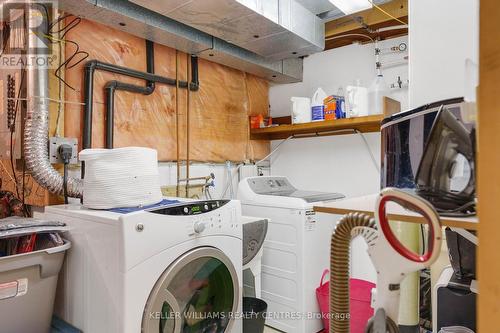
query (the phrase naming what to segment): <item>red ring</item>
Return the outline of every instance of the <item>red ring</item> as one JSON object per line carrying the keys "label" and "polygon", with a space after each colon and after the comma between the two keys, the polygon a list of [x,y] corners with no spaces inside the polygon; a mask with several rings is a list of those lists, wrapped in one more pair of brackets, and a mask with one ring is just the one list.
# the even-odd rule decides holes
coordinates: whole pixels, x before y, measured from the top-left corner
{"label": "red ring", "polygon": [[409,203],[408,204],[417,210],[421,214],[422,214],[427,223],[430,227],[428,237],[430,241],[426,252],[422,255],[417,254],[405,247],[396,237],[393,233],[386,215],[386,203],[390,201],[397,202],[399,198],[390,195],[386,195],[380,200],[378,216],[381,229],[389,243],[396,251],[404,257],[414,262],[423,263],[427,262],[431,258],[434,248],[435,243],[434,234],[434,230],[430,219],[428,215],[418,207]]}

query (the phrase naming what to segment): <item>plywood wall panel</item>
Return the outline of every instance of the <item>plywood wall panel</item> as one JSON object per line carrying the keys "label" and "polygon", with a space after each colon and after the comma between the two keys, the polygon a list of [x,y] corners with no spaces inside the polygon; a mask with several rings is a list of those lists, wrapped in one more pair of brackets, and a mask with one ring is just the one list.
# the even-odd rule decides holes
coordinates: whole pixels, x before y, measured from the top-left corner
{"label": "plywood wall panel", "polygon": [[[262,157],[269,152],[269,142],[250,142],[248,134],[248,115],[268,114],[268,82],[254,76],[200,58],[199,67],[200,91],[190,93],[190,159],[194,161],[222,162],[226,160],[239,161]],[[176,159],[176,104],[175,87],[157,84],[155,92],[150,97],[119,91],[115,94],[115,130],[114,139],[115,147],[132,146],[145,146],[157,149],[160,161],[172,161]],[[67,35],[68,39],[77,42],[81,49],[90,53],[88,60],[95,59],[143,71],[146,67],[144,40],[120,31],[88,21],[82,20],[81,24]],[[103,86],[110,80],[114,80],[143,85],[144,81],[104,72],[95,71],[94,86],[93,147],[104,147],[105,96]],[[176,50],[155,43],[155,72],[160,75],[176,78]],[[83,62],[66,72],[66,80],[77,90],[66,89],[66,100],[83,101]],[[67,105],[65,115],[65,132],[67,136],[78,137],[81,143],[82,117],[82,107],[77,105]],[[179,98],[180,150],[182,159],[186,159],[186,148],[187,132],[186,118],[187,90],[179,89]],[[188,74],[187,55],[179,52],[179,79],[186,80]],[[68,55],[72,52],[72,45],[68,43],[66,51]]]}

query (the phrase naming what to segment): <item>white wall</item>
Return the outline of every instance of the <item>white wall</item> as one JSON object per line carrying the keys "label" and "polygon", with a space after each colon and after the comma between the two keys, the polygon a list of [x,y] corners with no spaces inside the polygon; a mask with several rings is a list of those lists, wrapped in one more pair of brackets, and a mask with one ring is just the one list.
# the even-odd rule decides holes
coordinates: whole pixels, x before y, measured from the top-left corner
{"label": "white wall", "polygon": [[[213,198],[220,198],[229,178],[228,176],[227,167],[223,164],[199,163],[190,166],[190,177],[202,177],[210,175],[210,173],[214,173],[215,177],[215,187],[210,189]],[[177,181],[177,166],[175,162],[169,163],[163,162],[165,163],[159,163],[160,182],[161,186],[176,185]],[[237,173],[234,172],[234,167],[231,168],[233,179],[233,184],[237,184],[238,180]],[[185,168],[181,168],[181,172],[185,172]],[[201,182],[195,182],[195,184],[199,184]]]}
{"label": "white wall", "polygon": [[411,85],[409,95],[409,106],[413,108],[427,103],[449,98],[464,96],[466,83],[465,76],[465,60],[468,58],[478,63],[478,0],[409,0],[409,18],[410,22],[409,35],[410,49],[409,53],[410,59],[409,73]]}
{"label": "white wall", "polygon": [[[287,176],[296,187],[303,189],[338,192],[350,197],[374,193],[380,189],[380,175],[373,163],[367,148],[370,149],[376,161],[377,168],[380,164],[380,133],[367,133],[368,148],[362,138],[359,134],[315,138],[293,139],[284,143],[271,159],[271,174]],[[374,44],[347,46],[312,55],[304,59],[304,80],[298,84],[275,85],[270,88],[270,97],[271,115],[275,117],[290,115],[290,97],[295,96],[311,97],[318,86],[322,87],[327,94],[335,94],[340,86],[344,88],[359,79],[367,88],[376,76]],[[351,257],[351,273],[353,277],[375,281],[376,273],[366,252],[366,245],[363,239],[358,239],[353,242]],[[399,75],[405,83],[408,78],[408,65],[384,69],[383,74],[388,84],[396,81]],[[408,106],[407,89],[393,91],[392,97],[401,101],[403,110]],[[408,41],[406,36],[379,43],[382,49]],[[389,55],[381,56],[381,63],[393,62],[401,59],[405,54]],[[273,141],[274,148],[280,141]],[[338,219],[339,215],[331,218]]]}
{"label": "white wall", "polygon": [[[214,173],[215,177],[215,186],[209,189],[213,199],[218,199],[223,197],[222,195],[225,189],[226,191],[224,198],[228,198],[236,199],[238,185],[240,178],[239,172],[236,171],[237,165],[233,164],[229,167],[232,172],[228,173],[226,164],[204,163],[193,163],[190,168],[190,177],[204,177],[210,175],[210,173]],[[160,185],[163,186],[172,185],[176,185],[177,179],[177,168],[175,162],[164,162],[159,163]],[[234,197],[230,197],[231,191],[225,187],[227,187],[230,180],[232,184]],[[265,176],[269,173],[268,168],[260,168],[260,170]],[[181,172],[185,172],[185,168],[183,168]],[[199,184],[201,182],[194,182],[195,184]]]}
{"label": "white wall", "polygon": [[[271,86],[269,94],[272,117],[290,115],[291,110],[290,97],[295,96],[311,97],[319,86],[328,94],[336,94],[339,87],[355,84],[356,79],[361,79],[362,85],[368,87],[375,77],[376,73],[374,50],[374,43],[362,45],[352,45],[330,50],[312,55],[304,59],[304,70],[303,81],[299,83],[275,85]],[[408,71],[407,66],[399,66],[382,70],[387,83],[395,82],[399,75],[404,82],[408,79]],[[385,48],[409,41],[406,36],[385,41],[380,43],[380,48]],[[401,101],[403,110],[407,107],[407,89],[395,92],[391,97]],[[387,63],[400,59],[407,53],[395,55],[381,55],[381,63]]]}
{"label": "white wall", "polygon": [[[360,135],[341,135],[343,136],[296,139],[292,139],[283,144],[275,154],[272,159],[271,171],[273,175],[286,175],[296,187],[303,189],[342,193],[349,197],[357,196],[374,193],[379,190],[380,178],[379,174],[372,162],[370,155]],[[380,165],[380,133],[375,133],[365,134],[370,148],[373,153],[378,165]]]}
{"label": "white wall", "polygon": [[[287,176],[297,187],[305,189],[341,192],[349,196],[356,196],[373,193],[379,190],[379,175],[372,163],[371,158],[363,141],[359,135],[344,135],[317,138],[299,139],[293,139],[283,144],[280,149],[272,158],[271,174]],[[329,94],[335,94],[340,86],[344,87],[353,83],[357,79],[361,79],[364,86],[368,86],[376,76],[374,49],[373,43],[364,45],[352,45],[339,48],[312,55],[304,59],[304,77],[303,82],[283,85],[275,85],[270,88],[270,99],[271,115],[275,117],[290,114],[290,96],[312,96],[317,87],[321,87]],[[403,65],[382,70],[387,83],[396,82],[397,76],[401,76],[402,80],[406,81],[408,77],[408,65]],[[380,133],[370,133],[365,135],[378,164],[380,164]],[[392,97],[401,101],[403,110],[408,105],[407,89],[393,91]],[[381,48],[386,48],[407,41],[406,36],[379,43]],[[382,63],[401,59],[404,54],[386,55],[381,57]],[[273,147],[280,142],[274,141]]]}

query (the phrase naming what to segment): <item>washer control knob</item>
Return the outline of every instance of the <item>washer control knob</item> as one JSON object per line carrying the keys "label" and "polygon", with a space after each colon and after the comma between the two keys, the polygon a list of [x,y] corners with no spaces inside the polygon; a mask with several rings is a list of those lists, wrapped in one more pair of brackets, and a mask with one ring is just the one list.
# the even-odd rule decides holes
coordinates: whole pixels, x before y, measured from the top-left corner
{"label": "washer control knob", "polygon": [[193,229],[194,227],[194,232],[198,234],[202,233],[205,230],[206,226],[204,222],[195,222],[194,226]]}
{"label": "washer control knob", "polygon": [[189,208],[188,207],[184,207],[183,212],[186,214],[190,213],[189,212]]}

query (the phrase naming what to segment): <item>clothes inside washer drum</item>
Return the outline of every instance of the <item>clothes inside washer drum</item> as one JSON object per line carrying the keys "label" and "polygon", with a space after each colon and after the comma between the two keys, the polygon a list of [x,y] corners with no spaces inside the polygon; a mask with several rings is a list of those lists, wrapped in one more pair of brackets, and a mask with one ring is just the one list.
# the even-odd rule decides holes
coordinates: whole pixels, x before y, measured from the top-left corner
{"label": "clothes inside washer drum", "polygon": [[258,253],[262,247],[267,234],[268,224],[268,219],[263,219],[258,221],[243,224],[243,265],[248,264]]}

